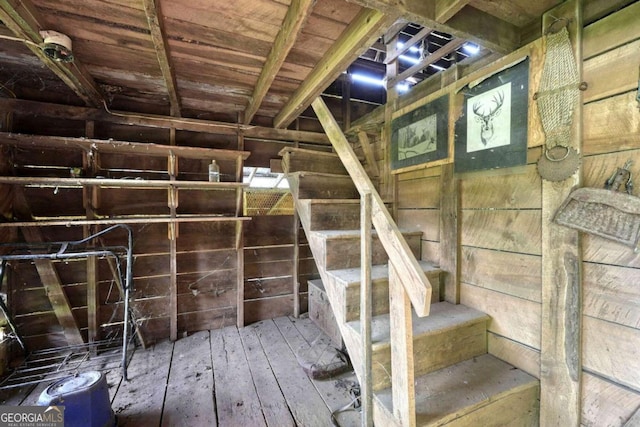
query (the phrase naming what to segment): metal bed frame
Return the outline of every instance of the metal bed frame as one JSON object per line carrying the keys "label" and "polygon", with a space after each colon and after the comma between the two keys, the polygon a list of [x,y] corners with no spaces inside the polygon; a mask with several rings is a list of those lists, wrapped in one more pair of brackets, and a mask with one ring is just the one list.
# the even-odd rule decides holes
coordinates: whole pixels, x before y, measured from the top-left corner
{"label": "metal bed frame", "polygon": [[[130,314],[129,300],[133,285],[132,276],[133,254],[133,235],[131,227],[125,224],[116,224],[78,241],[70,241],[27,243],[18,242],[0,244],[0,248],[7,248],[9,252],[0,256],[0,285],[4,278],[7,261],[32,260],[39,259],[60,260],[98,256],[104,257],[110,256],[115,258],[117,273],[124,289],[124,320],[121,359],[122,378],[127,382],[127,356],[128,350]],[[77,372],[81,366],[87,366],[86,361],[89,357],[89,350],[95,351],[101,345],[105,345],[106,341],[97,342],[78,346],[50,349],[29,353],[25,343],[21,337],[4,301],[0,297],[0,309],[3,313],[13,334],[27,357],[22,366],[17,369],[0,383],[0,388],[8,388],[37,383],[46,379],[37,380],[36,377],[41,377],[44,367],[58,366],[55,372]],[[127,246],[101,246],[89,245],[89,242],[117,229],[124,229],[127,233]],[[15,376],[19,374],[26,374],[25,381],[14,383]],[[124,275],[122,269],[122,257],[126,258],[126,269]],[[52,356],[56,352],[68,352],[67,356]],[[40,366],[38,361],[41,356],[45,359],[44,364]],[[52,362],[60,358],[60,362]]]}

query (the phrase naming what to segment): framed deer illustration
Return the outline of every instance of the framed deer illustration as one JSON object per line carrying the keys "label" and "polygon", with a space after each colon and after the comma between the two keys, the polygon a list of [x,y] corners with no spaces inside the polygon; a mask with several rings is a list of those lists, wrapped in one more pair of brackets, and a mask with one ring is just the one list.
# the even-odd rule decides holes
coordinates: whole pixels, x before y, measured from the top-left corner
{"label": "framed deer illustration", "polygon": [[474,87],[465,87],[462,91],[464,98],[464,106],[462,112],[455,125],[455,172],[461,172],[508,167],[526,164],[527,147],[529,62],[528,58],[524,58],[521,62],[486,78]]}
{"label": "framed deer illustration", "polygon": [[449,96],[445,95],[404,114],[392,120],[391,147],[391,169],[395,170],[447,158],[449,154],[448,140]]}

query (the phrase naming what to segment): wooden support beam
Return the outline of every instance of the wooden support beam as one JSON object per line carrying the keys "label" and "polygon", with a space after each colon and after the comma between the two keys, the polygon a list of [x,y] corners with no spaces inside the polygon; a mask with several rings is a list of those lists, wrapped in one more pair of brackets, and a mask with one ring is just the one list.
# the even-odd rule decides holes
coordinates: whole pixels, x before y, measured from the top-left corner
{"label": "wooden support beam", "polygon": [[[236,235],[235,246],[237,258],[236,261],[236,278],[237,300],[237,327],[241,328],[245,326],[244,303],[244,231],[243,222],[236,222]],[[236,165],[236,175],[235,180],[242,184],[244,173],[244,164],[243,159],[239,158]],[[243,214],[243,198],[244,193],[242,188],[238,188],[237,199],[236,217]],[[238,136],[237,146],[238,150],[244,150],[245,146],[244,134],[241,131]],[[238,122],[243,122],[242,113],[239,113]]]}
{"label": "wooden support beam", "polygon": [[238,190],[247,184],[232,182],[186,181],[148,180],[117,179],[97,178],[67,178],[45,177],[28,177],[0,176],[0,183],[6,184],[23,185],[34,185],[44,187],[54,187],[58,186],[71,187],[94,186],[116,188],[150,189],[182,188],[196,190]]}
{"label": "wooden support beam", "polygon": [[48,27],[45,20],[40,17],[37,10],[29,0],[0,0],[0,19],[18,38],[22,39],[30,50],[89,106],[102,107],[103,103],[103,97],[100,90],[92,77],[77,58],[70,64],[55,61],[47,56],[40,46],[44,41],[39,31]]}
{"label": "wooden support beam", "polygon": [[[396,78],[399,72],[399,64],[397,59],[386,64],[387,100],[384,106],[384,118],[381,137],[383,141],[383,146],[387,147],[391,147],[392,123],[392,115],[397,109],[399,94],[396,86],[388,83]],[[384,199],[393,202],[392,206],[394,219],[398,217],[398,204],[396,199],[397,191],[397,179],[396,175],[392,175],[389,165],[391,164],[391,150],[386,149],[382,151],[384,156],[381,180],[379,185]],[[386,41],[386,53],[388,57],[397,50],[398,38],[397,36]]]}
{"label": "wooden support beam", "polygon": [[287,126],[319,96],[329,84],[335,80],[354,60],[371,46],[384,30],[388,26],[395,21],[398,15],[393,13],[386,15],[378,11],[368,9],[364,9],[351,23],[344,31],[341,36],[325,54],[318,64],[311,72],[274,119],[274,128],[283,128]]}
{"label": "wooden support beam", "polygon": [[237,305],[237,328],[243,328],[245,324],[244,307],[244,263],[243,226],[242,222],[236,222],[236,252],[237,256],[236,269]]}
{"label": "wooden support beam", "polygon": [[[507,54],[512,52],[521,46],[520,31],[514,24],[501,20],[487,13],[469,6],[464,7],[460,4],[450,4],[451,8],[447,9],[449,1],[440,2],[440,10],[437,6],[438,1],[410,0],[404,0],[400,3],[396,0],[348,0],[349,2],[384,12],[397,14],[407,20],[441,32],[447,33],[459,38],[472,41],[497,53]],[[444,19],[456,9],[459,11],[448,18],[446,24],[439,22],[437,18]]]}
{"label": "wooden support beam", "polygon": [[103,122],[135,126],[183,130],[223,135],[236,135],[240,131],[244,132],[245,138],[284,141],[298,141],[322,145],[330,145],[327,137],[323,133],[283,129],[276,129],[258,126],[248,126],[231,123],[185,118],[177,118],[159,115],[142,114],[134,114],[112,110],[106,111],[94,108],[72,106],[14,99],[0,97],[0,111],[10,111],[16,114],[74,120],[93,120]]}
{"label": "wooden support beam", "polygon": [[442,270],[447,272],[444,277],[444,300],[454,304],[460,304],[460,272],[461,268],[460,221],[460,190],[459,180],[454,176],[453,169],[453,163],[441,165],[440,190],[440,258],[439,263]]}
{"label": "wooden support beam", "polygon": [[358,138],[362,148],[369,171],[368,172],[374,177],[378,177],[380,174],[377,162],[375,158],[375,155],[368,136],[366,132],[360,131],[358,134]]}
{"label": "wooden support beam", "polygon": [[[373,427],[373,389],[372,366],[372,339],[371,334],[372,324],[372,282],[371,278],[372,260],[372,218],[371,193],[361,195],[360,219],[361,237],[361,256],[360,303],[360,325],[362,356],[361,378],[362,414],[361,427]],[[400,283],[396,286],[403,287]]]}
{"label": "wooden support beam", "polygon": [[176,117],[181,117],[181,109],[176,80],[169,54],[168,44],[163,29],[163,16],[159,4],[154,0],[143,0],[145,12],[150,31],[150,34],[155,48],[158,60],[168,93],[171,107],[171,116]]}
{"label": "wooden support beam", "polygon": [[[95,256],[87,258],[86,272],[87,280],[87,309],[88,331],[88,342],[91,343],[100,340],[100,321],[99,323],[100,302],[98,288],[99,279],[98,275],[97,260]],[[96,217],[95,213],[94,198],[99,189],[92,186],[85,186],[83,189],[83,201],[87,220],[92,220]],[[90,150],[88,151],[83,151],[83,171],[90,176],[95,176],[97,171],[96,154]],[[85,123],[85,135],[89,138],[93,138],[95,130],[95,122],[89,121]],[[98,231],[96,226],[86,224],[83,228],[83,237],[86,238]]]}
{"label": "wooden support beam", "polygon": [[249,124],[260,106],[270,87],[297,39],[311,13],[316,0],[292,0],[278,34],[277,34],[257,82],[247,108],[245,112],[244,123]]}
{"label": "wooden support beam", "polygon": [[75,138],[51,136],[45,136],[11,133],[0,133],[0,144],[18,146],[24,149],[33,148],[46,148],[94,151],[100,153],[125,154],[139,156],[153,156],[164,157],[173,152],[179,157],[200,160],[204,158],[213,158],[221,160],[234,160],[238,157],[246,158],[252,153],[245,151],[180,146],[171,146],[149,143],[142,143],[112,140],[105,140],[82,138]]}
{"label": "wooden support beam", "polygon": [[393,86],[406,79],[423,70],[430,65],[434,63],[455,50],[465,43],[465,39],[454,38],[439,49],[429,55],[416,64],[412,66],[395,77],[388,82],[388,85]]}
{"label": "wooden support beam", "polygon": [[343,128],[345,131],[351,127],[351,76],[348,71],[347,74],[342,76],[342,91],[341,104]]}
{"label": "wooden support beam", "polygon": [[[170,339],[173,341],[177,340],[178,332],[178,301],[177,290],[178,286],[177,281],[177,250],[178,224],[171,221],[168,225],[168,237],[170,245],[170,294]],[[176,218],[178,203],[178,190],[174,185],[168,188],[168,204],[171,220]],[[167,169],[169,176],[171,182],[175,182],[178,171],[178,159],[172,152],[168,157],[168,162]]]}
{"label": "wooden support beam", "polygon": [[298,212],[294,208],[293,219],[293,243],[292,272],[293,298],[294,302],[293,313],[294,317],[298,318],[301,315],[300,298],[299,263],[299,255],[300,251],[299,242],[300,221]]}
{"label": "wooden support beam", "polygon": [[[63,329],[64,335],[69,345],[80,345],[84,343],[79,327],[73,315],[69,301],[64,291],[61,281],[55,268],[54,264],[51,260],[35,259],[34,263],[58,321]],[[40,243],[44,240],[39,229],[35,228],[25,228],[21,230],[25,238],[28,243]]]}
{"label": "wooden support beam", "polygon": [[94,225],[105,226],[117,224],[148,224],[171,223],[202,222],[226,222],[247,221],[251,220],[251,217],[229,217],[213,215],[214,216],[204,215],[187,215],[174,218],[168,216],[164,217],[154,216],[135,216],[131,217],[123,216],[118,216],[105,219],[85,220],[72,219],[52,220],[27,221],[5,222],[0,222],[0,228],[34,227],[53,226],[65,226],[63,227]]}
{"label": "wooden support beam", "polygon": [[[581,388],[582,366],[581,361],[582,287],[582,255],[579,232],[554,223],[553,217],[572,190],[581,186],[582,171],[580,166],[571,177],[561,182],[542,181],[542,289],[541,358],[540,381],[541,385],[540,406],[540,426],[579,426],[581,421]],[[582,0],[568,0],[545,14],[543,18],[543,31],[559,19],[567,18],[569,23],[568,29],[578,70],[579,81],[582,81]],[[581,153],[582,129],[582,95],[574,105],[572,135],[568,145]]]}

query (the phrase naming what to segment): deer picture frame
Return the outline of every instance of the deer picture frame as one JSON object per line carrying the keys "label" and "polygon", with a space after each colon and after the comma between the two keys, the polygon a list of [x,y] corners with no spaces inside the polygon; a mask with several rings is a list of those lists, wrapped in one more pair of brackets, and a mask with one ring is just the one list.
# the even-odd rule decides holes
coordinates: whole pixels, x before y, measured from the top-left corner
{"label": "deer picture frame", "polygon": [[461,92],[464,97],[464,102],[462,112],[455,125],[455,142],[454,169],[456,173],[516,166],[526,164],[527,150],[528,120],[529,58],[524,58],[521,62],[488,77],[472,87],[466,86]]}
{"label": "deer picture frame", "polygon": [[391,120],[391,169],[396,170],[447,158],[449,154],[448,134],[449,124],[449,95],[444,95]]}

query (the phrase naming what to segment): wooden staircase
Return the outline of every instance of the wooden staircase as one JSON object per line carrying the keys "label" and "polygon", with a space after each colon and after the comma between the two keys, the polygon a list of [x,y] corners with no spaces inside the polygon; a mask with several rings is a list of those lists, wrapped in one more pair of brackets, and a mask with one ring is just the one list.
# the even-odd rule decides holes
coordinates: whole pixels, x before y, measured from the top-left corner
{"label": "wooden staircase", "polygon": [[[410,321],[411,341],[408,346],[414,370],[404,378],[416,379],[407,387],[411,401],[402,407],[411,409],[411,414],[402,413],[402,408],[395,408],[392,387],[402,388],[392,373],[392,332],[390,310],[389,257],[375,229],[372,233],[370,278],[372,285],[371,357],[372,362],[373,416],[376,425],[465,426],[533,426],[538,424],[539,381],[487,353],[487,315],[471,308],[440,301],[441,270],[427,261],[418,261],[419,268],[424,272],[432,288],[429,315],[421,318],[411,309]],[[337,154],[290,148],[281,151],[284,170],[287,174],[297,210],[317,265],[339,329],[361,383],[365,377],[362,366],[365,350],[362,345],[360,317],[360,284],[362,271],[360,267],[360,195]],[[420,232],[402,231],[407,246],[416,258],[420,259]]]}

